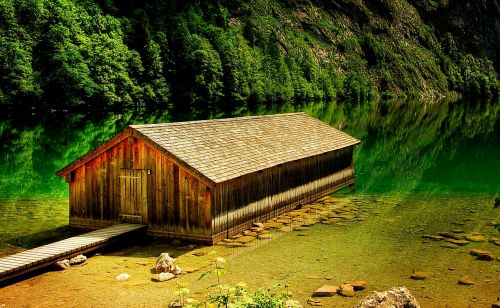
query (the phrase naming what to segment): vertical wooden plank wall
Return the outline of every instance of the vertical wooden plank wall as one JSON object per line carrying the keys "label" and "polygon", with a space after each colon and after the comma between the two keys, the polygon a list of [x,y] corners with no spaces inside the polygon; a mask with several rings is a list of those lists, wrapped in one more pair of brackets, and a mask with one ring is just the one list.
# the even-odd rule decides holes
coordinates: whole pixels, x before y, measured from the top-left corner
{"label": "vertical wooden plank wall", "polygon": [[[123,204],[127,212],[134,213],[131,203],[139,203],[146,199],[147,206],[138,210],[146,218],[142,221],[148,224],[150,233],[154,235],[205,240],[209,240],[211,236],[211,210],[212,202],[211,189],[196,177],[167,158],[163,153],[139,140],[132,137],[128,137],[92,160],[74,170],[70,176],[70,224],[75,227],[88,228],[95,228],[120,222],[119,215]],[[145,181],[133,180],[138,176],[145,177]],[[120,189],[121,184],[125,186]]]}
{"label": "vertical wooden plank wall", "polygon": [[282,213],[284,208],[294,203],[317,195],[352,183],[354,176],[352,164],[352,146],[338,150],[281,165],[217,184],[214,191],[214,198],[215,208],[213,220],[213,234],[217,239],[239,231],[251,222],[258,220],[265,220],[276,216]]}

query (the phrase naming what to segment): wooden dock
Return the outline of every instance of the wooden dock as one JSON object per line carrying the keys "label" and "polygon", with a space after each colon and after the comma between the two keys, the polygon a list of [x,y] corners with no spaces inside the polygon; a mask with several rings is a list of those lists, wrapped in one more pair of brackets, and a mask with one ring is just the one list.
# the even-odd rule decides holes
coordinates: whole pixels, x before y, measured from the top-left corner
{"label": "wooden dock", "polygon": [[60,260],[73,257],[77,255],[98,249],[124,238],[127,235],[146,228],[146,225],[136,224],[126,224],[124,223],[80,235],[12,255],[0,259],[0,281],[2,281],[36,270],[54,263]]}

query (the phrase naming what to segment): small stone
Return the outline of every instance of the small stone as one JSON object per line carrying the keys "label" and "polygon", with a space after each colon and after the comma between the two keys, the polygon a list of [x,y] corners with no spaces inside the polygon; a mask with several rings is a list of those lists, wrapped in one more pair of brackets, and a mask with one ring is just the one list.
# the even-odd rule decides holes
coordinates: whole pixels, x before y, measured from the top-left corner
{"label": "small stone", "polygon": [[315,291],[312,295],[314,297],[330,297],[334,295],[339,291],[339,287],[338,286],[324,285],[323,285]]}
{"label": "small stone", "polygon": [[232,239],[225,238],[227,239],[224,239],[220,242],[225,243],[229,243],[234,242],[234,240]]}
{"label": "small stone", "polygon": [[458,234],[465,233],[465,231],[461,229],[455,229],[450,231],[453,233],[457,233]]}
{"label": "small stone", "polygon": [[274,236],[272,234],[268,233],[264,234],[259,234],[258,237],[260,239],[270,239]]}
{"label": "small stone", "polygon": [[184,267],[183,271],[188,274],[198,271],[199,271],[199,268],[193,267]]}
{"label": "small stone", "polygon": [[[208,252],[204,250],[200,250],[202,251],[198,251],[192,254],[195,256],[203,256],[207,254]],[[231,242],[233,241],[229,239],[224,239],[221,241],[226,242],[226,240],[229,240]]]}
{"label": "small stone", "polygon": [[58,261],[55,263],[56,265],[57,266],[64,270],[70,267],[71,265],[70,266],[70,261],[67,259],[59,261]]}
{"label": "small stone", "polygon": [[242,237],[241,237],[235,240],[235,241],[240,243],[242,244],[246,244],[251,242],[255,240],[255,237],[253,236],[244,236]]}
{"label": "small stone", "polygon": [[153,276],[151,279],[152,280],[157,282],[161,282],[169,280],[175,278],[175,275],[171,273],[168,273],[164,272]]}
{"label": "small stone", "polygon": [[445,244],[441,245],[441,247],[446,248],[455,249],[460,247],[461,246],[451,243],[447,242],[449,243],[443,243]]}
{"label": "small stone", "polygon": [[461,285],[474,285],[474,283],[470,277],[466,276],[461,276],[459,279],[458,284]]}
{"label": "small stone", "polygon": [[243,230],[243,235],[246,236],[256,236],[257,234],[258,233],[249,230],[245,230],[244,232]]}
{"label": "small stone", "polygon": [[278,219],[277,218],[276,223],[279,223],[287,225],[292,223],[292,220],[288,219]]}
{"label": "small stone", "polygon": [[500,246],[500,237],[498,236],[493,236],[489,241],[494,244],[498,246]]}
{"label": "small stone", "polygon": [[317,221],[312,219],[308,219],[306,220],[302,223],[303,228],[304,227],[309,227],[314,225],[318,222]]}
{"label": "small stone", "polygon": [[491,252],[483,249],[475,248],[477,249],[472,249],[470,252],[471,255],[476,256],[478,260],[491,261],[495,260],[496,258],[496,256]]}
{"label": "small stone", "polygon": [[297,233],[297,236],[302,236],[300,237],[307,236],[307,234],[305,233],[300,232],[302,233]]}
{"label": "small stone", "polygon": [[69,264],[72,266],[80,264],[85,263],[87,259],[87,257],[83,255],[79,255],[73,258],[69,259]]}
{"label": "small stone", "polygon": [[253,227],[249,230],[256,233],[260,233],[264,230],[263,226],[262,228],[258,227]]}
{"label": "small stone", "polygon": [[481,235],[469,235],[464,238],[467,240],[473,242],[486,242],[487,240],[487,238],[485,236]]}
{"label": "small stone", "polygon": [[463,246],[469,243],[470,243],[470,242],[466,240],[454,239],[448,239],[447,242],[460,246]]}
{"label": "small stone", "polygon": [[352,285],[348,284],[342,284],[338,292],[341,295],[345,297],[353,297],[354,295],[354,289]]}
{"label": "small stone", "polygon": [[413,273],[410,278],[414,280],[424,280],[430,276],[430,273],[428,272],[419,271],[417,272],[413,272]]}
{"label": "small stone", "polygon": [[252,227],[260,228],[264,228],[264,224],[259,222],[254,222],[256,223],[253,223]]}
{"label": "small stone", "polygon": [[224,243],[224,246],[229,248],[242,247],[244,246],[244,244],[237,242],[234,242],[230,243]]}
{"label": "small stone", "polygon": [[311,306],[322,306],[321,302],[317,300],[310,298],[308,299],[307,300],[307,304],[309,304]]}
{"label": "small stone", "polygon": [[350,283],[355,291],[359,291],[363,290],[367,287],[368,283],[365,281],[358,280]]}
{"label": "small stone", "polygon": [[431,235],[430,234],[429,239],[436,241],[440,241],[444,239],[445,238],[441,236]]}
{"label": "small stone", "polygon": [[243,236],[242,234],[236,234],[229,237],[231,239],[237,239]]}
{"label": "small stone", "polygon": [[296,231],[306,231],[310,229],[308,227],[298,226],[299,227],[295,227],[291,230]]}
{"label": "small stone", "polygon": [[283,227],[284,225],[280,223],[272,222],[268,222],[265,224],[265,228],[272,229],[279,229]]}
{"label": "small stone", "polygon": [[123,273],[118,275],[117,274],[116,279],[120,281],[125,280],[131,277],[130,276],[128,273]]}

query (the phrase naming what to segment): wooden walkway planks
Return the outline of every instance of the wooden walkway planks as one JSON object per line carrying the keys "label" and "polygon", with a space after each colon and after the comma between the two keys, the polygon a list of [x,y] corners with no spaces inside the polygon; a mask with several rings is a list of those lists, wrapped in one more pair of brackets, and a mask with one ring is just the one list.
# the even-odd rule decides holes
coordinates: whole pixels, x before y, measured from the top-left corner
{"label": "wooden walkway planks", "polygon": [[88,252],[102,247],[124,237],[132,232],[146,228],[146,225],[136,224],[128,224],[124,223],[98,230],[56,242],[2,258],[0,258],[0,281],[12,278],[54,263],[59,260],[72,257],[82,253]]}

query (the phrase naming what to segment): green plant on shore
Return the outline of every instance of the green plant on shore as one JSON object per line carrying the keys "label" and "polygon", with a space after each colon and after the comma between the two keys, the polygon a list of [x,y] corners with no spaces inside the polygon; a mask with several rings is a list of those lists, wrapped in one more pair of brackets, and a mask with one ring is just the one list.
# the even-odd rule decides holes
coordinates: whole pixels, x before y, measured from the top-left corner
{"label": "green plant on shore", "polygon": [[214,268],[200,275],[199,280],[211,275],[215,275],[217,279],[217,284],[209,286],[207,295],[205,299],[200,301],[192,299],[186,299],[185,296],[190,291],[186,288],[181,288],[182,292],[178,293],[179,297],[176,301],[179,305],[170,307],[198,307],[209,308],[213,307],[238,308],[255,308],[253,307],[266,308],[299,307],[298,303],[291,300],[292,295],[287,287],[275,286],[265,289],[260,289],[253,291],[249,290],[243,281],[234,286],[227,284],[221,284],[221,277],[226,274],[224,267],[225,259],[221,257],[217,257],[214,261]]}

